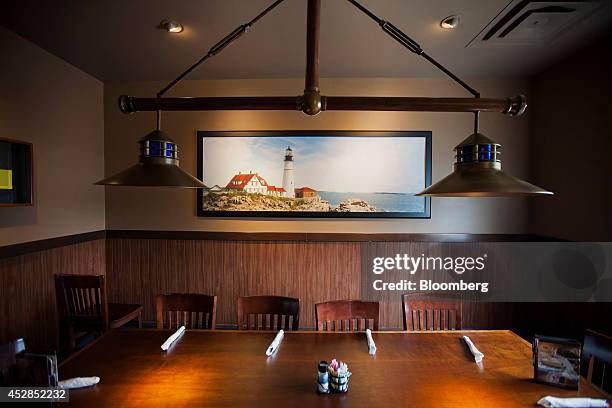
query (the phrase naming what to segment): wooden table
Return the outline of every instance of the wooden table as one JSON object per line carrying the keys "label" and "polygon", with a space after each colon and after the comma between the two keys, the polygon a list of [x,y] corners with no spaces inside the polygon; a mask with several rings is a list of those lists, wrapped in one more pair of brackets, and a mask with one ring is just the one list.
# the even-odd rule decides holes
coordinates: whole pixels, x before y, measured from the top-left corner
{"label": "wooden table", "polygon": [[[189,331],[165,354],[159,347],[171,332],[154,330],[121,330],[110,332],[95,343],[64,362],[59,369],[61,378],[96,375],[101,377],[101,384],[89,389],[71,391],[71,405],[88,407],[135,406],[143,407],[166,406],[179,407],[183,406],[246,407],[256,406],[285,407],[289,406],[438,407],[500,407],[535,406],[536,401],[545,395],[566,396],[584,395],[603,397],[594,389],[583,383],[579,392],[542,385],[532,382],[531,346],[510,331],[478,331],[434,333],[379,332],[373,334],[378,350],[376,356],[368,355],[365,333],[349,333],[286,332],[283,342],[275,355],[269,358],[264,353],[276,333],[221,331]],[[346,361],[352,374],[348,394],[320,395],[316,393],[316,371],[319,360],[329,360],[333,357]],[[478,368],[461,337],[465,332],[485,355],[483,366]]]}

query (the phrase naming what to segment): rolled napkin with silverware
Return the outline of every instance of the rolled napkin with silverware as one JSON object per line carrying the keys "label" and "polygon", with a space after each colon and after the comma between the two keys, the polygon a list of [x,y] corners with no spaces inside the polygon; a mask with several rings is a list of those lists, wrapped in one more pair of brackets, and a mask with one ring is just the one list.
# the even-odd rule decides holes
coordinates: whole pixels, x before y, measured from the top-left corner
{"label": "rolled napkin with silverware", "polygon": [[590,407],[599,408],[607,408],[610,406],[606,400],[602,399],[598,399],[582,397],[576,397],[564,398],[549,396],[547,396],[540,399],[537,403],[539,405],[548,408],[586,408]]}
{"label": "rolled napkin with silverware", "polygon": [[465,341],[474,357],[474,359],[477,364],[481,363],[483,358],[484,358],[484,354],[478,350],[474,344],[468,336],[463,336],[464,341]]}
{"label": "rolled napkin with silverware", "polygon": [[366,335],[368,346],[369,354],[371,355],[375,355],[376,353],[376,349],[377,349],[374,341],[372,337],[372,334],[370,329],[366,329]]}
{"label": "rolled napkin with silverware", "polygon": [[78,377],[65,380],[59,381],[58,388],[65,389],[75,389],[89,387],[98,384],[100,381],[100,377],[93,376],[91,377]]}
{"label": "rolled napkin with silverware", "polygon": [[275,353],[279,346],[282,340],[284,335],[284,331],[281,329],[277,334],[272,342],[268,348],[267,347],[266,354],[268,356],[270,356]]}
{"label": "rolled napkin with silverware", "polygon": [[167,351],[170,347],[185,331],[185,326],[181,326],[178,330],[169,337],[168,338],[161,346],[162,351]]}

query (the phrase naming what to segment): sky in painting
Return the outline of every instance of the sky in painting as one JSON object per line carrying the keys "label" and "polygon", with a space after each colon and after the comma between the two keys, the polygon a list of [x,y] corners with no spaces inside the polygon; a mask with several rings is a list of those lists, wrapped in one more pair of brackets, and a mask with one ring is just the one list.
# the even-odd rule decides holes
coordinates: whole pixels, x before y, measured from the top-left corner
{"label": "sky in painting", "polygon": [[203,182],[209,186],[217,185],[225,187],[234,174],[256,172],[272,185],[282,186],[283,164],[285,149],[290,145],[294,154],[294,178],[296,187],[307,186],[319,191],[352,192],[414,193],[422,190],[425,185],[424,163],[425,151],[425,139],[420,137],[293,137],[205,137],[203,143]]}

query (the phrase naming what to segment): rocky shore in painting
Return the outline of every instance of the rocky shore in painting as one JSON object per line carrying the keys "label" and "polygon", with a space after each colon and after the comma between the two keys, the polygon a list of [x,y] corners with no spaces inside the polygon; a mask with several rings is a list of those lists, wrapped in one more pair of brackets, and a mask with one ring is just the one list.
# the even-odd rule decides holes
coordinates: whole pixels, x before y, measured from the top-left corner
{"label": "rocky shore in painting", "polygon": [[360,199],[348,199],[341,202],[335,207],[330,205],[328,201],[323,200],[317,196],[309,198],[290,198],[270,196],[258,194],[222,193],[210,193],[203,196],[203,209],[206,211],[286,211],[309,212],[374,212],[378,211],[375,207]]}
{"label": "rocky shore in painting", "polygon": [[377,210],[375,207],[367,203],[366,201],[358,199],[348,199],[343,201],[336,207],[331,211],[338,212],[376,212]]}

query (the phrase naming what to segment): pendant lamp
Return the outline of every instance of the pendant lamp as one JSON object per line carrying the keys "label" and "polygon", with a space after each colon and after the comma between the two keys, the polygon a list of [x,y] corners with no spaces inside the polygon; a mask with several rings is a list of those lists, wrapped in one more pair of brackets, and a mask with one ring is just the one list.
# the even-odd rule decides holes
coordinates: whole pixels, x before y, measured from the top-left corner
{"label": "pendant lamp", "polygon": [[476,131],[455,147],[456,158],[454,172],[416,195],[420,196],[457,197],[505,197],[551,195],[554,193],[512,176],[508,175],[501,170],[501,161],[499,157],[501,153],[501,145]]}
{"label": "pendant lamp", "polygon": [[139,163],[134,165],[119,173],[94,183],[98,185],[119,186],[171,187],[186,188],[207,188],[201,181],[179,168],[178,149],[177,144],[164,132],[159,129],[159,115],[158,117],[158,129],[151,132],[139,141],[140,149]]}

